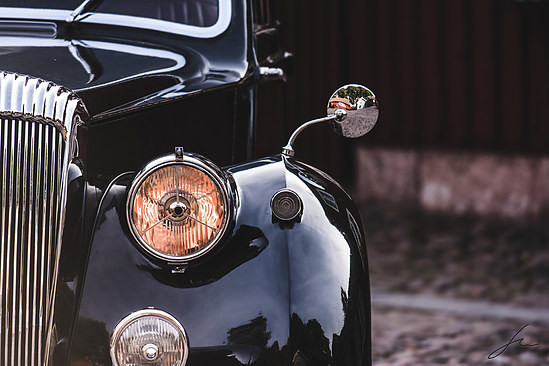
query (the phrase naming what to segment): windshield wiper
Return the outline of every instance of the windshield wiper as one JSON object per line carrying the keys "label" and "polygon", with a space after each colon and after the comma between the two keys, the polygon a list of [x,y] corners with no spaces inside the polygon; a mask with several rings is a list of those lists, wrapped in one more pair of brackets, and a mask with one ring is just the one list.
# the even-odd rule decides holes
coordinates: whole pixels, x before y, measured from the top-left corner
{"label": "windshield wiper", "polygon": [[78,21],[83,18],[79,15],[95,10],[103,1],[104,0],[84,0],[78,7],[71,12],[71,14],[64,20],[68,23],[72,23],[73,22]]}

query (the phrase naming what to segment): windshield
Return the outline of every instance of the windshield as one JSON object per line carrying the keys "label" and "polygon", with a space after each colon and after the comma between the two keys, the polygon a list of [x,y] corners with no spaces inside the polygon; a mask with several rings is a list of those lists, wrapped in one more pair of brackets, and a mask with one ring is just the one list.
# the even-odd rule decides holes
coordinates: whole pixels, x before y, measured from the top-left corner
{"label": "windshield", "polygon": [[[121,15],[155,19],[177,23],[198,27],[211,27],[218,23],[219,15],[219,0],[107,0],[103,0],[93,12],[97,13]],[[45,9],[74,10],[82,3],[82,0],[52,0],[48,1],[40,0],[0,0],[0,7],[27,8]]]}

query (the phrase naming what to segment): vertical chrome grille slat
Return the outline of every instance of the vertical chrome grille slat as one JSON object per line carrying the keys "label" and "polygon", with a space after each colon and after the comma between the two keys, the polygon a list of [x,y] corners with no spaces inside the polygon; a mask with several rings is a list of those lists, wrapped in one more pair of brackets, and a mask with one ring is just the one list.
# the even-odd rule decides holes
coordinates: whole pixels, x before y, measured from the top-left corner
{"label": "vertical chrome grille slat", "polygon": [[16,244],[13,253],[13,290],[16,294],[13,297],[13,329],[16,335],[13,337],[15,358],[19,363],[21,359],[21,312],[19,311],[21,302],[21,288],[22,286],[20,276],[22,268],[21,263],[23,245],[21,226],[21,222],[23,218],[22,208],[22,191],[21,187],[22,183],[22,174],[23,170],[21,165],[23,132],[23,121],[17,121],[17,159],[15,177],[15,207],[18,207],[15,211],[15,231],[13,237]]}
{"label": "vertical chrome grille slat", "polygon": [[[29,203],[28,207],[29,211],[29,217],[27,229],[28,237],[27,243],[29,243],[28,250],[26,257],[26,283],[31,284],[31,258],[33,257],[32,234],[32,215],[34,204],[33,198],[34,188],[34,159],[35,129],[35,124],[30,124],[30,138],[28,147],[29,161],[28,171],[29,173],[29,184],[28,191]],[[31,300],[30,286],[27,286],[26,292],[25,315],[25,322],[26,326],[25,333],[25,344],[30,345],[25,348],[25,355],[24,364],[29,365],[30,354],[33,347],[31,340],[32,325],[30,324]],[[29,124],[27,124],[27,128],[29,128]]]}
{"label": "vertical chrome grille slat", "polygon": [[[12,208],[14,204],[13,199],[13,192],[15,184],[14,179],[14,168],[15,146],[15,142],[16,138],[15,133],[15,124],[12,120],[11,127],[11,136],[10,151],[11,155],[9,172],[10,178],[8,183],[9,185],[9,196],[8,200],[9,204],[8,209],[8,243],[12,243]],[[11,362],[14,366],[14,341],[15,335],[13,329],[13,321],[14,317],[13,308],[8,313],[8,320],[11,325],[6,326],[9,330],[7,333],[11,353]],[[14,263],[11,254],[12,250],[8,244],[7,252],[8,262],[7,261],[8,266],[6,275],[12,277],[14,276],[13,271],[10,271],[10,263]],[[11,295],[7,298],[13,298],[14,287],[11,287]],[[6,308],[8,308],[9,304],[6,304]]]}
{"label": "vertical chrome grille slat", "polygon": [[[2,163],[1,179],[2,179],[1,195],[0,226],[0,243],[4,243],[6,241],[5,234],[5,207],[6,197],[5,190],[7,182],[6,180],[7,166],[6,152],[7,144],[5,127],[7,127],[7,122],[6,124],[2,118],[0,128],[0,142],[2,145],[0,150]],[[4,247],[0,247],[0,347],[3,347],[4,341],[5,331],[3,327],[4,323],[4,300],[7,296],[6,295],[4,282],[5,262],[5,252]],[[4,355],[0,354],[0,361],[5,362]]]}
{"label": "vertical chrome grille slat", "polygon": [[[52,246],[47,244],[52,243],[54,233],[53,222],[53,203],[48,200],[47,221],[44,226],[48,234],[45,247],[46,255],[45,254],[46,262],[45,276],[46,282],[46,289],[51,289],[51,261],[49,260],[52,256]],[[50,169],[47,175],[49,177],[48,192],[54,195],[56,194],[55,189],[55,152],[56,154],[55,145],[55,136],[53,133],[49,136],[48,142],[50,146],[50,155],[48,157],[48,163],[47,165]],[[47,324],[47,315],[50,309],[50,297],[46,296],[45,308],[46,310],[44,317]]]}
{"label": "vertical chrome grille slat", "polygon": [[[21,298],[19,302],[19,328],[21,344],[27,344],[26,339],[26,335],[28,332],[28,323],[26,319],[27,314],[24,310],[27,299],[27,295],[26,295],[29,283],[26,279],[28,271],[28,267],[26,266],[29,248],[28,245],[28,231],[26,230],[28,218],[28,192],[29,188],[28,175],[28,149],[29,133],[28,128],[29,122],[24,120],[23,125],[24,141],[28,143],[23,144],[22,159],[22,192],[21,197],[22,199],[21,238],[22,243],[27,243],[27,245],[21,247],[20,265],[21,271],[19,285],[20,283],[20,294]],[[19,346],[18,356],[22,363],[25,364],[26,347]]]}
{"label": "vertical chrome grille slat", "polygon": [[0,204],[0,366],[47,366],[51,349],[57,340],[53,336],[53,312],[55,300],[66,196],[68,167],[71,159],[70,148],[75,135],[77,116],[87,116],[81,101],[69,91],[51,83],[30,77],[0,72]]}
{"label": "vertical chrome grille slat", "polygon": [[[40,240],[40,265],[39,267],[40,279],[39,283],[41,288],[47,288],[46,279],[47,275],[45,271],[47,259],[46,256],[46,215],[47,209],[45,200],[42,203],[42,213],[41,217],[42,219]],[[44,323],[44,306],[46,294],[40,290],[38,308],[38,317],[37,330],[39,335],[38,340],[38,364],[42,363],[42,351],[43,342],[42,331]],[[47,128],[44,132],[44,138],[42,141],[44,149],[43,156],[44,156],[42,184],[42,196],[48,193],[48,170],[45,168],[49,166],[49,132]]]}
{"label": "vertical chrome grille slat", "polygon": [[[53,299],[52,294],[53,296],[54,287],[52,281],[52,264],[50,259],[54,257],[53,254],[55,251],[51,245],[46,245],[46,270],[45,268],[46,276],[46,286],[45,288],[50,290],[51,294],[45,297],[45,302],[43,305],[45,312],[43,316],[43,326],[46,327],[49,323],[49,315],[51,312],[51,308]],[[50,179],[49,186],[49,190],[52,194],[57,195],[56,189],[61,185],[56,183],[56,165],[55,167],[56,159],[56,134],[51,133],[49,141],[50,147],[50,152],[48,168],[50,168],[48,175]],[[48,204],[48,219],[46,224],[48,235],[48,239],[45,243],[50,243],[54,240],[56,232],[55,233],[54,210],[55,202],[49,201]]]}
{"label": "vertical chrome grille slat", "polygon": [[[40,269],[38,265],[39,261],[39,256],[38,249],[41,243],[39,234],[40,232],[39,228],[40,206],[44,203],[40,202],[42,181],[42,175],[40,171],[37,172],[36,196],[35,201],[37,204],[35,211],[34,244],[34,261],[33,282],[40,288],[39,278]],[[40,358],[38,350],[40,349],[40,339],[37,327],[39,320],[39,302],[40,294],[37,294],[37,291],[33,291],[33,322],[32,320],[33,328],[33,341],[32,343],[33,365],[35,365],[34,360],[36,357],[37,362],[36,364],[40,365]],[[38,140],[39,142],[37,148],[37,166],[42,168],[43,144],[43,128],[42,124],[38,124]]]}
{"label": "vertical chrome grille slat", "polygon": [[[9,162],[8,148],[9,144],[8,139],[8,133],[9,133],[7,120],[2,120],[2,126],[0,126],[0,130],[3,131],[2,136],[2,208],[1,212],[2,218],[1,243],[7,242],[7,235],[6,216],[8,193],[7,195],[8,183],[8,160]],[[8,291],[7,284],[8,280],[6,275],[7,271],[7,264],[9,260],[6,253],[7,248],[3,246],[0,248],[1,254],[0,271],[0,307],[1,314],[0,319],[0,345],[3,349],[7,348],[7,329],[6,324],[8,323],[6,310],[6,302],[8,298]],[[4,364],[8,364],[8,355],[6,351],[1,356]]]}
{"label": "vertical chrome grille slat", "polygon": [[53,300],[56,255],[59,239],[60,214],[62,202],[59,198],[62,185],[63,171],[63,156],[67,147],[60,133],[53,126],[4,118],[0,120],[2,169],[1,176],[2,187],[1,234],[2,245],[0,249],[0,277],[2,313],[0,317],[1,341],[0,358],[2,364],[15,366],[42,365],[46,346],[46,338]]}

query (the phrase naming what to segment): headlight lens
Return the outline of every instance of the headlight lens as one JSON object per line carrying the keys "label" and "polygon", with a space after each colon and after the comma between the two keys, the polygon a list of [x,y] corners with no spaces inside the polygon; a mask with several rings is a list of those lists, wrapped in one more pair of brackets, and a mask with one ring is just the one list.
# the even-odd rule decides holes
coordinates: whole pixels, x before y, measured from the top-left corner
{"label": "headlight lens", "polygon": [[134,312],[120,322],[115,329],[111,341],[111,357],[113,365],[120,366],[148,365],[153,366],[184,366],[188,355],[188,340],[184,329],[178,321],[166,312],[150,309]]}
{"label": "headlight lens", "polygon": [[229,213],[229,197],[225,182],[221,177],[221,173],[210,163],[201,157],[186,155],[181,162],[172,157],[163,158],[149,164],[136,178],[130,190],[128,206],[128,220],[132,233],[145,250],[158,258],[177,263],[186,262],[203,254],[216,244],[226,229]]}

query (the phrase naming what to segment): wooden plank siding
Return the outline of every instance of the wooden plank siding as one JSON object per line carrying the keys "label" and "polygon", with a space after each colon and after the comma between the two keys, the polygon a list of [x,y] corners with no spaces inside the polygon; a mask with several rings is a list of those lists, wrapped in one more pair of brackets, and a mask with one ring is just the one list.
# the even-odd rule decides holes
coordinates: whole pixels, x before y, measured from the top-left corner
{"label": "wooden plank siding", "polygon": [[352,147],[357,144],[405,148],[485,151],[509,154],[549,154],[549,2],[521,2],[509,0],[351,0],[332,1],[275,0],[277,14],[283,29],[281,44],[295,55],[294,73],[287,84],[287,117],[289,130],[308,119],[322,115],[329,94],[340,85],[349,82],[358,82],[370,87],[378,96],[382,111],[380,122],[368,136],[348,145],[322,127],[313,129],[299,138],[296,147],[299,158],[327,168],[328,172],[338,177],[352,165]]}

